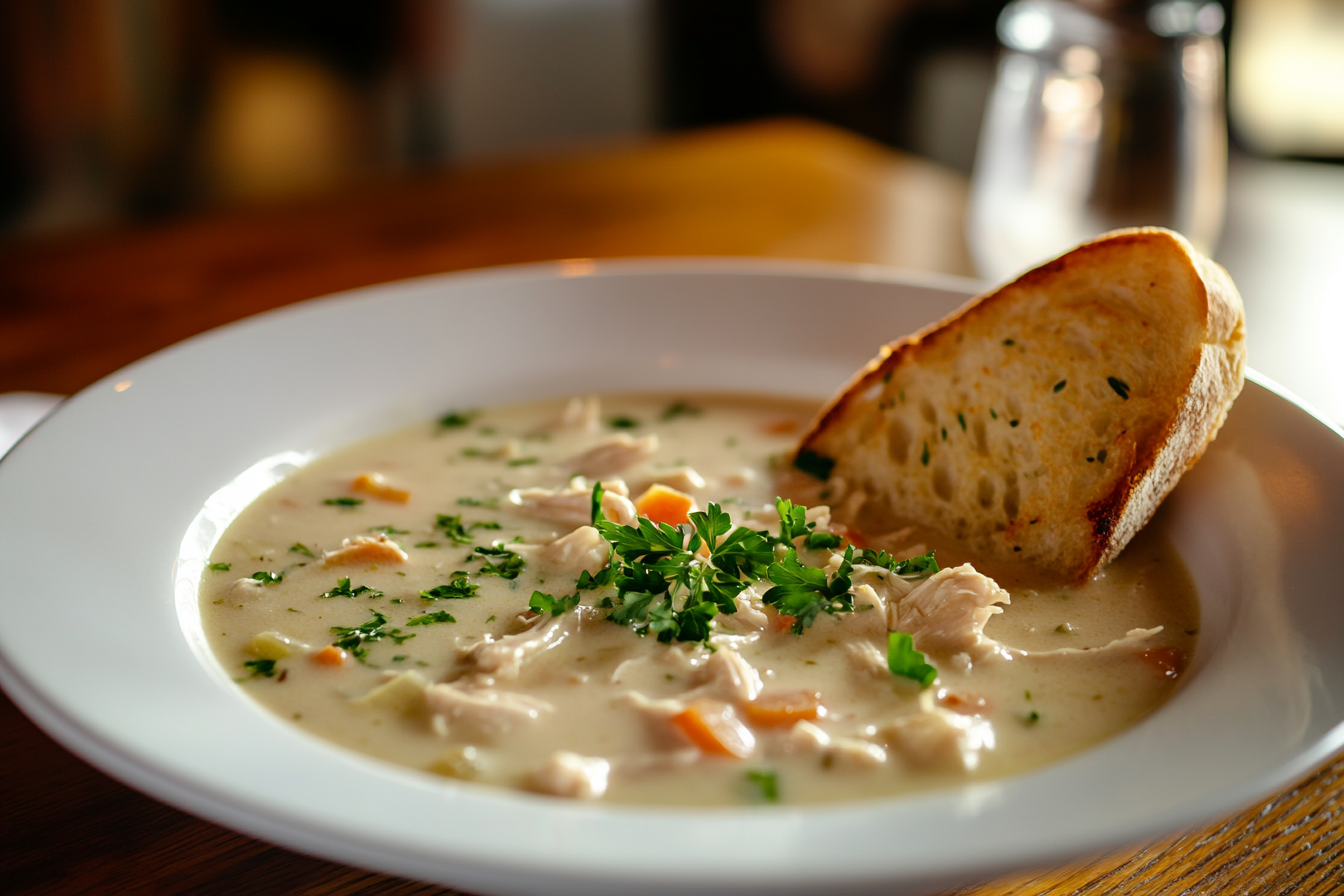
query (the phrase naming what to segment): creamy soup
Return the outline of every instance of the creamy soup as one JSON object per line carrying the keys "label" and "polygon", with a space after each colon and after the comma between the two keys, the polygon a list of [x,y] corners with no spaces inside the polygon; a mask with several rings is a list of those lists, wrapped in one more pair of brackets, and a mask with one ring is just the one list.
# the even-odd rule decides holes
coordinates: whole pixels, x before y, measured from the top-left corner
{"label": "creamy soup", "polygon": [[976,570],[957,550],[890,521],[868,517],[853,498],[838,508],[792,506],[777,496],[825,500],[817,485],[784,468],[797,434],[816,409],[811,403],[741,396],[614,396],[455,413],[319,459],[269,490],[239,516],[216,546],[200,589],[204,627],[219,660],[252,698],[308,731],[374,757],[450,777],[577,798],[668,804],[794,803],[869,798],[1014,773],[1071,754],[1130,725],[1170,696],[1197,637],[1198,609],[1189,578],[1157,522],[1100,575],[1082,586],[1063,587],[1014,569]]}

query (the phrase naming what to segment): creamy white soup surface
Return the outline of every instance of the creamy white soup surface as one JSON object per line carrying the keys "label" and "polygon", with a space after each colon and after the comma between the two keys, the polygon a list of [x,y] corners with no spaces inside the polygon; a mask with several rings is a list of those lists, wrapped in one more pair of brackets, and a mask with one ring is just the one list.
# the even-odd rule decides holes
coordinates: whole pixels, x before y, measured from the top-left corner
{"label": "creamy white soup surface", "polygon": [[1099,576],[1080,586],[1059,586],[1023,570],[986,567],[852,495],[829,495],[827,486],[786,467],[796,436],[816,410],[812,402],[735,395],[619,396],[461,411],[318,459],[266,492],[231,524],[213,552],[201,589],[203,624],[218,659],[250,697],[306,730],[371,756],[443,776],[581,799],[670,804],[799,803],[872,798],[1019,772],[1076,752],[1134,723],[1172,694],[1197,639],[1198,606],[1189,577],[1161,530],[1160,516]]}

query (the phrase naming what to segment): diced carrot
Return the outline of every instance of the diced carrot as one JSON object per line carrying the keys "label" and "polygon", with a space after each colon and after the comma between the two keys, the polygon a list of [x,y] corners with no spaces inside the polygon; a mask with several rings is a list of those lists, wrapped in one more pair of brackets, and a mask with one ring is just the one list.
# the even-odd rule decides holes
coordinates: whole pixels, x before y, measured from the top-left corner
{"label": "diced carrot", "polygon": [[794,691],[774,694],[762,694],[756,699],[743,705],[743,712],[747,719],[754,724],[764,727],[788,727],[802,720],[812,721],[825,715],[826,711],[822,705],[820,693],[808,691]]}
{"label": "diced carrot", "polygon": [[660,522],[675,525],[685,524],[689,521],[688,514],[695,509],[695,502],[692,496],[655,482],[635,502],[636,512],[654,522]]}
{"label": "diced carrot", "polygon": [[987,698],[980,696],[943,690],[938,695],[939,701],[948,709],[963,715],[981,713],[986,711],[988,706]]}
{"label": "diced carrot", "polygon": [[769,435],[777,435],[782,436],[796,434],[801,428],[801,423],[795,419],[781,419],[762,424],[760,428],[763,433]]}
{"label": "diced carrot", "polygon": [[751,731],[738,719],[731,705],[717,701],[707,700],[697,700],[682,712],[672,717],[671,721],[697,747],[708,754],[746,758],[754,754],[755,738]]}
{"label": "diced carrot", "polygon": [[1159,647],[1146,649],[1140,652],[1139,656],[1149,667],[1164,677],[1175,679],[1184,671],[1188,661],[1188,657],[1184,651],[1174,647]]}
{"label": "diced carrot", "polygon": [[351,485],[351,490],[358,493],[362,493],[385,501],[406,504],[410,498],[410,492],[388,485],[381,474],[375,473],[362,473],[354,479]]}
{"label": "diced carrot", "polygon": [[406,562],[407,556],[398,545],[383,535],[376,538],[368,536],[357,536],[351,539],[346,539],[341,548],[325,555],[322,562],[325,567],[370,564],[398,564]]}
{"label": "diced carrot", "polygon": [[847,542],[854,545],[854,547],[860,549],[867,548],[869,544],[868,540],[859,532],[838,523],[832,522],[830,527],[832,533],[840,536]]}
{"label": "diced carrot", "polygon": [[343,665],[347,657],[347,651],[334,645],[328,645],[312,655],[311,659],[315,664],[329,666],[338,666]]}
{"label": "diced carrot", "polygon": [[771,616],[770,629],[774,632],[787,632],[791,630],[796,621],[796,617],[789,615],[776,613]]}

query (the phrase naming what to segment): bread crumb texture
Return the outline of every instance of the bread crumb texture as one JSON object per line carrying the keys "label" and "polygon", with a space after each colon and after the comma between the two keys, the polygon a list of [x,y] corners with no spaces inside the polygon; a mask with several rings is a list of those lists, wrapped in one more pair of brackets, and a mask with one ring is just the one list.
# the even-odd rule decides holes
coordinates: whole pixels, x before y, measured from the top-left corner
{"label": "bread crumb texture", "polygon": [[973,301],[943,321],[888,346],[829,403],[800,443],[800,456],[831,459],[830,502],[838,506],[855,488],[884,503],[890,516],[947,534],[993,560],[1021,560],[1067,579],[1086,578],[1119,553],[1216,434],[1242,384],[1245,352],[1242,302],[1226,273],[1173,232],[1146,228],[1106,234]]}

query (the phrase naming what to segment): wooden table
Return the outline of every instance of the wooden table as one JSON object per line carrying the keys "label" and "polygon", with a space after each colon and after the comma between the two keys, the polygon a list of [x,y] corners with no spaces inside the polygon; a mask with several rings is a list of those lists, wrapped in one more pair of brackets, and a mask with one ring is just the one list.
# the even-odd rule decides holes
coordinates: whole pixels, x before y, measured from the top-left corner
{"label": "wooden table", "polygon": [[[312,296],[409,276],[499,264],[565,258],[671,255],[739,255],[821,258],[971,274],[960,230],[966,187],[960,176],[829,129],[801,122],[775,122],[681,136],[649,144],[377,184],[334,198],[283,207],[221,213],[174,224],[0,245],[0,389],[71,393],[141,356],[213,326]],[[302,856],[201,821],[130,790],[75,758],[40,732],[6,700],[0,706],[4,835],[0,840],[0,889],[10,893],[93,892],[199,893],[268,892],[401,894],[443,892],[437,888]],[[1015,875],[957,891],[961,894],[1344,894],[1344,759],[1337,759],[1262,804],[1198,830],[1061,867]]]}

